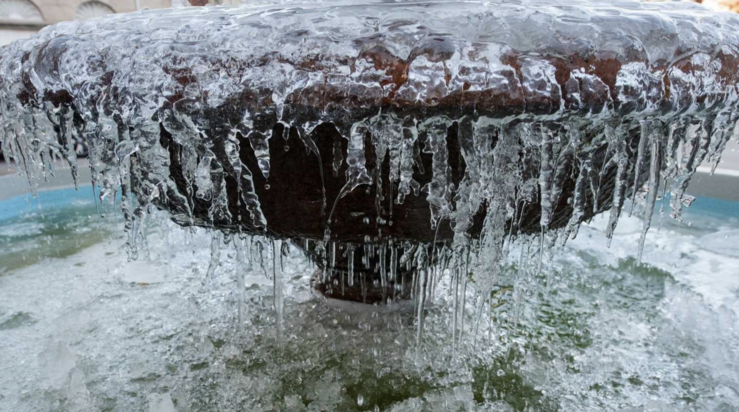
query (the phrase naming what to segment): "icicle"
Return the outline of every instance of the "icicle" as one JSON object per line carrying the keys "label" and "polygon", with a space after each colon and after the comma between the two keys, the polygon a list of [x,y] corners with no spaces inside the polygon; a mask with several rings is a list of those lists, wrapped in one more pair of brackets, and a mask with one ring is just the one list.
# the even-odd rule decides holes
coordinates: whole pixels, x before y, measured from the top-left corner
{"label": "icicle", "polygon": [[[298,136],[305,146],[307,152],[313,153],[317,158],[318,168],[320,176],[322,188],[322,199],[321,216],[325,216],[327,204],[324,174],[321,156],[320,152],[314,140],[310,136],[314,125],[310,126],[306,126],[302,130],[298,127]],[[341,165],[341,161],[337,160],[341,157],[341,145],[338,139],[334,143],[334,161],[333,166],[335,171],[338,172],[338,169]],[[310,130],[305,130],[309,127],[310,127]],[[336,152],[338,149],[338,155]]]}
{"label": "icicle", "polygon": [[[395,116],[387,116],[384,122],[383,136],[389,157],[389,178],[391,185],[400,180],[402,157],[401,159],[401,154],[404,137],[404,133],[402,123]],[[389,205],[393,204],[392,197]]]}
{"label": "icicle", "polygon": [[220,263],[220,259],[221,241],[223,235],[221,231],[215,230],[212,234],[210,250],[210,262],[206,274],[203,284],[204,283],[211,281],[216,270]]}
{"label": "icicle", "polygon": [[552,199],[550,194],[553,169],[552,160],[553,152],[553,133],[545,126],[541,126],[541,147],[540,170],[539,179],[541,212],[540,223],[542,233],[545,232],[550,222],[553,211]]}
{"label": "icicle", "polygon": [[628,163],[628,158],[626,152],[625,136],[621,135],[623,131],[621,127],[614,130],[610,125],[606,125],[605,131],[609,146],[613,148],[613,160],[616,164],[617,169],[614,181],[613,197],[608,224],[606,229],[607,247],[610,247],[614,232],[619,219],[622,207],[626,181],[626,170]]}
{"label": "icicle", "polygon": [[[670,216],[674,219],[681,221],[681,216],[683,204],[683,197],[688,186],[692,176],[704,159],[710,142],[710,133],[705,129],[710,120],[698,121],[689,122],[685,136],[685,140],[681,142],[678,148],[678,174],[672,184],[670,205],[672,210]],[[686,150],[688,151],[687,156],[683,156]]]}
{"label": "icicle", "polygon": [[139,244],[140,240],[143,236],[143,227],[145,223],[145,212],[142,207],[138,207],[132,212],[131,225],[127,244],[128,248],[128,255],[129,260],[138,260]]}
{"label": "icicle", "polygon": [[[134,260],[137,255],[136,248],[136,243],[134,227],[134,217],[131,210],[132,208],[131,202],[130,183],[131,177],[128,172],[130,163],[130,159],[126,159],[120,163],[122,180],[121,185],[121,209],[124,219],[124,232],[127,236],[126,247],[129,261]],[[97,201],[95,198],[95,202],[97,206]]]}
{"label": "icicle", "polygon": [[355,276],[354,273],[354,263],[355,247],[352,243],[347,245],[348,251],[348,264],[347,262],[348,270],[348,285],[353,288],[354,285]]}
{"label": "icicle", "polygon": [[261,207],[261,204],[257,195],[251,171],[241,162],[240,181],[240,198],[250,214],[252,222],[256,228],[263,229],[267,227],[267,221]]}
{"label": "icicle", "polygon": [[67,107],[61,107],[58,111],[59,140],[62,145],[65,159],[70,167],[73,181],[76,190],[79,189],[78,179],[77,158],[77,154],[75,146],[75,142],[74,133],[75,129],[73,124],[74,120],[74,112]]}
{"label": "icicle", "polygon": [[[569,176],[569,167],[571,163],[570,158],[575,149],[568,145],[564,148],[560,150],[556,158],[554,171],[552,175],[550,186],[550,200],[552,207],[552,215],[553,215],[559,202],[565,183]],[[516,210],[511,207],[509,211],[509,217],[514,219]],[[561,135],[557,135],[557,142],[561,139]]]}
{"label": "icicle", "polygon": [[239,324],[243,324],[246,317],[246,291],[245,284],[246,260],[244,256],[244,248],[243,239],[238,234],[234,234],[233,237],[234,248],[236,249],[236,256],[237,266],[235,272],[237,287],[238,309],[238,318]]}
{"label": "icicle", "polygon": [[269,140],[271,137],[271,130],[264,133],[253,131],[247,136],[256,157],[258,166],[264,178],[268,180],[270,173],[270,163],[269,144]]}
{"label": "icicle", "polygon": [[541,272],[544,252],[544,239],[553,211],[552,201],[550,193],[553,168],[552,165],[552,152],[553,138],[552,131],[545,126],[541,126],[541,131],[542,138],[541,147],[540,170],[539,178],[541,214],[540,219],[540,244],[539,267],[539,272]]}
{"label": "icicle", "polygon": [[274,307],[276,318],[277,330],[278,336],[282,336],[283,325],[284,300],[283,295],[283,283],[281,266],[278,262],[278,249],[280,252],[279,258],[281,262],[282,250],[282,241],[278,240],[273,240],[272,243],[273,265],[274,299]]}
{"label": "icicle", "polygon": [[197,187],[196,195],[199,199],[206,200],[210,200],[213,192],[213,183],[211,179],[211,164],[215,158],[215,156],[211,151],[207,151],[199,161],[195,174],[195,183]]}
{"label": "icicle", "polygon": [[452,284],[453,282],[453,314],[452,337],[452,350],[453,352],[452,357],[454,360],[456,353],[456,348],[457,344],[456,340],[458,325],[459,298],[459,286],[461,275],[461,271],[457,267],[453,273]]}
{"label": "icicle", "polygon": [[651,152],[649,184],[649,189],[645,209],[643,227],[639,243],[638,256],[637,261],[641,264],[644,246],[647,232],[651,224],[651,220],[656,199],[659,188],[659,174],[661,167],[661,141],[659,136],[654,136],[651,140]]}
{"label": "icicle", "polygon": [[220,221],[232,222],[232,216],[228,207],[228,198],[225,175],[222,169],[213,170],[213,177],[216,181],[213,187],[213,194],[211,204],[208,213],[211,222]]}
{"label": "icicle", "polygon": [[371,184],[372,181],[366,170],[365,151],[364,140],[365,134],[369,132],[367,124],[360,122],[352,125],[347,152],[347,160],[348,168],[346,172],[346,188],[342,190],[341,197],[354,190],[357,186],[365,184]]}
{"label": "icicle", "polygon": [[233,170],[235,174],[235,179],[237,182],[237,193],[240,195],[242,189],[241,184],[242,164],[240,158],[240,146],[235,133],[229,133],[225,139],[224,148],[225,154],[228,161],[229,165]]}
{"label": "icicle", "polygon": [[413,179],[414,153],[414,148],[418,138],[418,132],[415,119],[410,118],[406,118],[403,123],[402,134],[402,142],[400,148],[400,158],[399,162],[400,172],[397,201],[396,199],[396,204],[403,204],[405,197],[412,191],[417,192],[419,189],[419,184]]}
{"label": "icicle", "polygon": [[739,134],[739,109],[732,112],[723,114],[714,122],[718,124],[713,129],[713,136],[709,148],[706,155],[707,161],[711,166],[711,174],[714,174],[716,169],[720,163],[722,154],[731,137]]}
{"label": "icicle", "polygon": [[423,332],[424,312],[425,298],[426,274],[426,269],[421,267],[419,263],[418,277],[419,275],[418,286],[419,290],[417,294],[417,315],[416,346],[420,348],[421,339]]}
{"label": "icicle", "polygon": [[465,324],[466,295],[467,287],[469,279],[468,280],[468,275],[465,270],[462,274],[462,298],[460,316],[458,341],[460,345],[464,336]]}
{"label": "icicle", "polygon": [[338,177],[339,171],[343,163],[343,157],[341,141],[340,139],[335,139],[333,143],[332,152],[332,165],[333,173],[334,177]]}
{"label": "icicle", "polygon": [[[486,304],[491,298],[491,291],[482,291],[479,298],[480,302],[477,311],[477,315],[475,320],[474,329],[473,342],[477,342],[477,337],[479,330],[479,328]],[[547,281],[547,286],[549,286],[549,281]]]}
{"label": "icicle", "polygon": [[685,133],[687,129],[687,122],[683,119],[675,119],[672,121],[667,123],[667,140],[664,150],[665,154],[664,165],[664,170],[666,177],[673,179],[679,175],[679,160],[680,154],[678,149],[684,138]]}
{"label": "icicle", "polygon": [[422,125],[423,129],[427,131],[427,137],[423,152],[432,155],[432,180],[422,189],[428,193],[426,200],[429,204],[431,212],[431,227],[435,229],[442,219],[450,213],[450,193],[448,181],[449,168],[447,144],[446,139],[449,120],[444,118],[432,118]]}
{"label": "icicle", "polygon": [[397,276],[397,247],[391,239],[390,244],[390,265],[389,282],[396,282]]}
{"label": "icicle", "polygon": [[336,265],[336,252],[337,242],[330,242],[330,261],[329,272],[332,272]]}
{"label": "icicle", "polygon": [[382,244],[379,249],[379,256],[378,263],[380,271],[381,285],[384,290],[387,286],[387,282],[388,282],[387,278],[386,267],[386,245]]}
{"label": "icicle", "polygon": [[[573,212],[565,228],[563,239],[564,242],[571,236],[574,238],[577,234],[577,229],[585,213],[586,201],[587,197],[586,192],[589,182],[589,178],[591,170],[591,153],[583,153],[578,156],[579,168],[572,196],[572,204]],[[580,144],[580,133],[578,129],[574,127],[568,127],[569,139],[570,144],[577,148]],[[523,210],[524,204],[520,215],[523,216]]]}
{"label": "icicle", "polygon": [[640,171],[644,156],[644,152],[650,139],[651,131],[651,126],[649,120],[642,120],[640,123],[640,138],[637,153],[637,157],[634,166],[634,171],[633,190],[629,215],[630,218],[633,213],[638,186],[638,182],[640,175]]}
{"label": "icicle", "polygon": [[328,241],[330,237],[330,228],[332,221],[333,214],[340,199],[341,199],[360,185],[371,184],[372,180],[368,174],[366,168],[364,138],[369,129],[365,123],[361,122],[352,125],[347,152],[347,160],[348,168],[346,172],[346,182],[337,196],[329,213],[326,227],[324,235],[324,241]]}

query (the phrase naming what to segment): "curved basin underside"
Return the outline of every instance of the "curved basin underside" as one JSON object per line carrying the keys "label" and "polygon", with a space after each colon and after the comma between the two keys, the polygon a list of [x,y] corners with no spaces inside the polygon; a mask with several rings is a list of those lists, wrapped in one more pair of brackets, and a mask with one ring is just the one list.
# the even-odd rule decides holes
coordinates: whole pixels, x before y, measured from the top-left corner
{"label": "curved basin underside", "polygon": [[434,244],[485,251],[479,261],[498,261],[506,235],[556,231],[563,240],[576,233],[578,223],[610,208],[612,232],[625,201],[647,181],[645,234],[661,181],[669,181],[675,218],[688,200],[683,194],[691,175],[702,161],[716,162],[735,130],[739,55],[739,17],[680,3],[590,2],[431,2],[363,3],[336,1],[317,3],[260,3],[234,8],[201,8],[144,12],[50,26],[34,38],[0,49],[0,135],[4,150],[27,171],[32,182],[45,176],[50,151],[75,163],[74,140],[87,141],[94,181],[105,198],[121,189],[132,245],[150,205],[169,210],[178,223],[302,240],[323,266],[346,270],[358,247],[384,271],[401,245],[413,244],[410,268],[432,259]]}

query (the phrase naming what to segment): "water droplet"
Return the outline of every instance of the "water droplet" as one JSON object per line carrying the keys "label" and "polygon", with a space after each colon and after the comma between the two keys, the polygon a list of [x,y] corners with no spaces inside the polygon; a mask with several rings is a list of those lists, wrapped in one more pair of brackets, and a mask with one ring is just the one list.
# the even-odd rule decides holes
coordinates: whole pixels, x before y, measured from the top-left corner
{"label": "water droplet", "polygon": [[357,402],[358,406],[360,406],[361,407],[364,403],[364,399],[362,395],[360,395],[362,394],[358,395]]}
{"label": "water droplet", "polygon": [[271,189],[270,188],[270,183],[269,185],[268,183],[264,185],[264,189],[267,190]]}
{"label": "water droplet", "polygon": [[505,372],[501,369],[499,369],[496,373],[498,377],[501,377],[505,375]]}
{"label": "water droplet", "polygon": [[287,152],[290,150],[289,146],[287,145],[284,146],[284,151]]}

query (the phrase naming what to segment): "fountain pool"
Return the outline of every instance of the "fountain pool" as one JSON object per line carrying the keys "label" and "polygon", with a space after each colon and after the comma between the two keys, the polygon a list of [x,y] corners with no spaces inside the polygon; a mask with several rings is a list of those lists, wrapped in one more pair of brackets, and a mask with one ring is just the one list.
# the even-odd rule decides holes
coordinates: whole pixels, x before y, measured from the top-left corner
{"label": "fountain pool", "polygon": [[237,261],[233,243],[223,247],[220,264],[210,280],[204,283],[211,236],[203,229],[184,229],[163,218],[155,218],[147,234],[149,256],[127,263],[123,234],[114,227],[124,223],[115,209],[100,218],[89,187],[44,192],[0,202],[0,240],[3,266],[0,281],[0,411],[181,411],[517,411],[735,411],[739,404],[739,248],[739,204],[701,197],[685,212],[683,225],[658,214],[640,267],[634,259],[642,223],[636,217],[625,218],[616,233],[610,250],[605,248],[604,216],[582,227],[579,235],[552,258],[551,287],[518,259],[525,242],[515,243],[504,267],[501,285],[520,284],[525,293],[519,301],[502,288],[498,293],[498,305],[478,318],[471,288],[457,317],[458,327],[454,332],[453,286],[446,277],[428,307],[425,335],[419,347],[415,345],[414,309],[409,301],[382,307],[328,300],[312,291],[308,283],[315,268],[294,248],[284,257],[285,303],[283,330],[278,337],[272,303],[269,254],[265,252],[264,267],[257,260],[246,272],[246,317],[240,322],[235,311]]}

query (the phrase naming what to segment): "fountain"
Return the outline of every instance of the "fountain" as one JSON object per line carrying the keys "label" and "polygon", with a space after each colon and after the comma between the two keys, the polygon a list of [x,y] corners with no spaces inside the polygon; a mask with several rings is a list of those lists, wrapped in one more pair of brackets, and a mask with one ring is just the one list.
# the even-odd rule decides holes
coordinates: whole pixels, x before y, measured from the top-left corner
{"label": "fountain", "polygon": [[[648,179],[648,202],[653,203],[663,177],[672,180],[673,212],[678,218],[689,178],[704,158],[716,164],[736,122],[736,18],[711,15],[698,8],[624,3],[622,10],[597,2],[565,7],[530,4],[535,13],[518,4],[460,4],[440,3],[380,4],[362,11],[351,3],[248,6],[243,8],[143,13],[90,22],[61,24],[24,43],[17,43],[3,52],[3,144],[34,184],[54,156],[66,157],[75,173],[73,137],[81,137],[89,143],[93,182],[100,187],[102,200],[121,189],[133,250],[149,204],[169,210],[178,223],[299,240],[330,271],[351,272],[341,260],[385,272],[393,282],[398,259],[411,249],[415,260],[434,249],[480,248],[469,244],[484,231],[500,247],[504,236],[558,230],[563,241],[593,214],[610,209],[614,229],[624,203]],[[454,29],[460,20],[476,22],[465,30]]]}
{"label": "fountain", "polygon": [[[688,294],[666,291],[671,274],[626,260],[598,267],[579,255],[569,256],[574,269],[595,275],[558,288],[559,273],[546,267],[569,240],[587,256],[579,226],[588,220],[605,221],[604,247],[610,247],[620,221],[635,228],[632,212],[641,216],[635,237],[640,262],[657,203],[669,198],[670,214],[677,222],[694,199],[685,192],[699,164],[716,166],[739,121],[739,16],[712,13],[695,4],[590,1],[398,2],[335,0],[326,2],[258,1],[242,6],[149,11],[51,26],[32,38],[0,49],[0,144],[33,188],[54,173],[54,159],[63,158],[78,181],[77,142],[86,142],[96,203],[121,209],[129,261],[155,250],[183,275],[210,255],[207,271],[194,271],[202,282],[178,282],[133,292],[100,275],[81,280],[72,273],[86,262],[64,261],[54,279],[39,277],[44,286],[30,289],[20,276],[0,278],[15,306],[81,295],[74,314],[57,322],[57,305],[41,305],[52,325],[73,324],[60,341],[49,341],[38,358],[53,387],[37,399],[28,399],[30,378],[1,380],[0,400],[19,392],[16,404],[29,408],[133,410],[147,403],[151,411],[228,410],[420,410],[421,406],[483,410],[657,410],[659,402],[730,411],[735,400],[735,315],[714,311]],[[398,303],[374,308],[363,304],[359,314],[292,300],[287,311],[283,297],[307,282],[289,250],[293,244],[318,267],[311,286],[328,297],[366,303]],[[231,322],[218,281],[222,251],[233,251],[239,320]],[[185,231],[187,248],[169,241],[148,245],[147,224],[162,212]],[[7,320],[0,304],[0,332],[18,330],[39,315],[28,309]],[[9,340],[14,348],[31,348],[43,338],[22,329]],[[260,265],[271,282],[269,296],[246,267]],[[686,253],[701,254],[722,242],[716,233]],[[74,285],[88,281],[100,294],[89,300]],[[128,284],[144,285],[133,267],[120,275]],[[26,358],[0,355],[8,365],[26,365]],[[190,235],[210,231],[210,247]],[[708,255],[713,272],[730,267]],[[105,273],[103,262],[89,262],[91,273]],[[682,259],[683,249],[674,247],[665,259]],[[32,290],[49,293],[44,299],[25,297]],[[267,315],[257,309],[266,303],[275,308]],[[587,290],[616,291],[603,296]]]}
{"label": "fountain", "polygon": [[700,7],[664,3],[598,2],[552,3],[413,2],[360,4],[339,1],[273,4],[260,2],[237,8],[211,8],[145,12],[52,26],[32,39],[4,48],[0,62],[1,138],[4,149],[34,184],[49,172],[52,157],[66,158],[76,176],[74,141],[87,141],[93,180],[103,201],[121,191],[132,259],[137,257],[138,241],[150,206],[168,210],[179,225],[211,227],[227,234],[256,234],[295,241],[324,269],[319,281],[329,296],[367,300],[385,300],[391,293],[407,296],[419,288],[416,278],[436,264],[459,271],[478,266],[492,288],[505,240],[531,234],[539,235],[541,252],[576,235],[579,223],[610,209],[609,233],[613,233],[625,203],[647,184],[643,245],[655,200],[670,188],[673,216],[679,219],[689,178],[703,161],[716,165],[736,123],[739,19],[729,14],[711,14]]}

